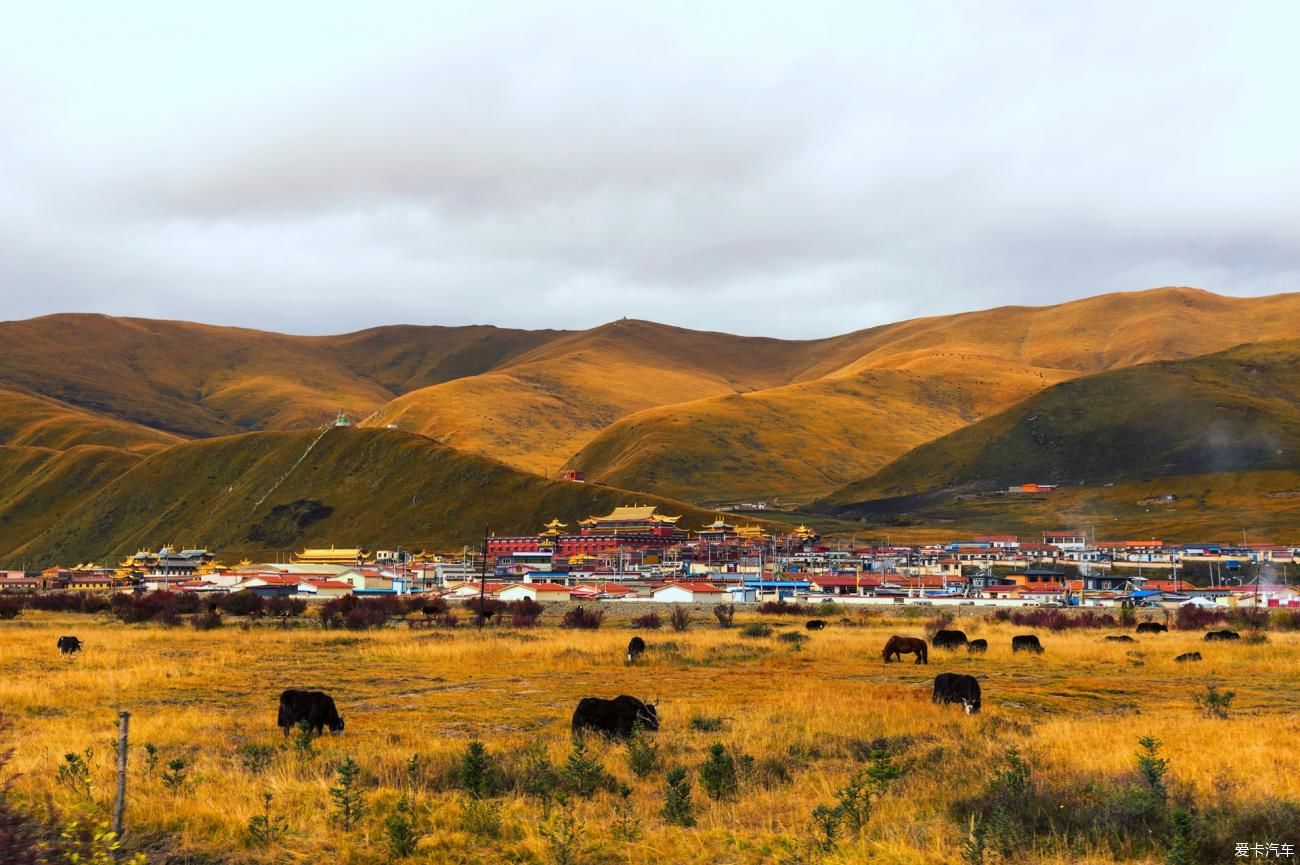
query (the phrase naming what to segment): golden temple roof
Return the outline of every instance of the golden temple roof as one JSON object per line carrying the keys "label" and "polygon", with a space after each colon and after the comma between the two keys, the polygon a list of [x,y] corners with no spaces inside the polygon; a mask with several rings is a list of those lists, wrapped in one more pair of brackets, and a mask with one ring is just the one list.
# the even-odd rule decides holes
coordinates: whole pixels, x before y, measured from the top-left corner
{"label": "golden temple roof", "polygon": [[557,536],[563,533],[560,531],[568,525],[559,521],[558,518],[553,518],[550,522],[546,523],[542,532],[540,532],[540,536],[545,537]]}
{"label": "golden temple roof", "polygon": [[346,561],[355,563],[358,558],[364,558],[366,554],[365,550],[360,548],[336,548],[332,547],[327,549],[323,548],[306,548],[301,552],[293,555],[296,560],[302,562],[327,562]]}
{"label": "golden temple roof", "polygon": [[645,506],[635,505],[615,507],[609,514],[602,516],[591,516],[584,520],[580,520],[580,524],[591,524],[601,522],[624,521],[642,521],[674,524],[681,518],[680,514],[676,516],[658,515],[656,506]]}

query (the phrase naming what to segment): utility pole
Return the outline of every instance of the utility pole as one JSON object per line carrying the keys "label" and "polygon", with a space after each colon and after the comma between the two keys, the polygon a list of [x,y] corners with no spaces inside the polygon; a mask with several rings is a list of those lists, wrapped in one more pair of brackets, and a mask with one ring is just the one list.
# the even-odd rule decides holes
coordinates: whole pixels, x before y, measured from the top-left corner
{"label": "utility pole", "polygon": [[480,591],[478,613],[478,628],[480,632],[483,627],[485,618],[485,609],[484,607],[488,557],[489,529],[485,525],[483,545],[483,560],[481,570]]}
{"label": "utility pole", "polygon": [[117,754],[116,792],[113,815],[112,830],[116,840],[120,841],[123,832],[127,770],[129,711],[121,710],[119,714],[119,732]]}

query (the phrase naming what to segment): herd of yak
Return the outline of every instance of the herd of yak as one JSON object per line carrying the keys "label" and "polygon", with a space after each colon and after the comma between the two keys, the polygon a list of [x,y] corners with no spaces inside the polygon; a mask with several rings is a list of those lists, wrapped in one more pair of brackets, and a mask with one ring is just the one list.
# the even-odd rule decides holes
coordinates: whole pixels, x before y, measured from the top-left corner
{"label": "herd of yak", "polygon": [[[594,732],[618,738],[628,738],[637,730],[655,731],[660,727],[656,705],[624,694],[614,698],[585,697],[580,700],[572,716],[571,727],[574,733]],[[318,736],[328,729],[333,735],[344,731],[344,721],[330,695],[320,691],[289,689],[280,694],[277,723],[286,736],[295,728],[305,728]],[[987,652],[988,644],[984,639],[968,640],[963,631],[943,629],[936,632],[930,642],[914,637],[891,636],[881,653],[884,661],[900,660],[903,654],[914,654],[916,664],[928,664],[929,648],[955,650],[965,646],[969,653]],[[942,673],[934,678],[932,700],[936,704],[962,704],[967,714],[979,713],[981,705],[980,685],[973,675]],[[1044,649],[1036,635],[1019,635],[1012,638],[1012,651],[1042,654]],[[634,664],[648,649],[642,637],[634,636],[627,646],[626,661]],[[80,651],[84,644],[76,636],[61,636],[56,645],[61,654],[70,655]],[[1206,632],[1205,641],[1237,640],[1241,637],[1234,630]],[[1168,630],[1164,624],[1144,622],[1137,626],[1137,633],[1159,633]],[[1179,662],[1202,661],[1200,652],[1188,652],[1174,658]],[[823,619],[806,622],[807,630],[823,630],[827,624]],[[1104,639],[1114,642],[1134,642],[1129,635],[1111,635]]]}

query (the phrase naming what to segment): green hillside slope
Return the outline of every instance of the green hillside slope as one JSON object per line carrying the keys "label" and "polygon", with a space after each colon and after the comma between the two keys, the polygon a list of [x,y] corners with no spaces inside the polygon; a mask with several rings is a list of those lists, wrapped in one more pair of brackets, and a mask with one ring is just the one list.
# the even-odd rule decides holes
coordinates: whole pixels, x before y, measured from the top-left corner
{"label": "green hillside slope", "polygon": [[1169,476],[1300,469],[1300,339],[1243,346],[1190,360],[1151,363],[1058,384],[992,417],[912,450],[869,478],[844,487],[820,503],[820,507],[840,514],[868,508],[873,500],[932,494],[944,490],[989,490],[1020,483],[1105,484]]}
{"label": "green hillside slope", "polygon": [[53,526],[59,525],[85,501],[110,482],[141,462],[143,456],[120,449],[89,445],[81,445],[62,451],[39,447],[0,446],[0,562],[14,567],[23,565],[23,556],[8,555]]}
{"label": "green hillside slope", "polygon": [[72,507],[44,531],[0,551],[0,561],[59,562],[88,559],[111,560],[141,547],[166,543],[211,546],[228,559],[244,555],[265,559],[305,545],[372,546],[448,549],[479,542],[485,526],[501,534],[534,532],[556,515],[566,522],[633,502],[661,505],[666,513],[684,513],[683,525],[698,525],[712,520],[712,514],[678,503],[603,486],[548,481],[485,458],[464,454],[420,436],[395,430],[332,428],[308,451],[319,431],[253,433],[181,444],[147,458]]}

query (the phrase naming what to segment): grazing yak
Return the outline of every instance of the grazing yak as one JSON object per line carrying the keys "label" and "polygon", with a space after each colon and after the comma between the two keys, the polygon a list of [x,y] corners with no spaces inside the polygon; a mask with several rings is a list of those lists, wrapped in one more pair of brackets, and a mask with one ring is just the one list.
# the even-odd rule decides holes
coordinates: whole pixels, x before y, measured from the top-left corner
{"label": "grazing yak", "polygon": [[1128,643],[1133,643],[1137,641],[1132,636],[1126,635],[1110,635],[1105,637],[1105,641]]}
{"label": "grazing yak", "polygon": [[1039,654],[1043,653],[1044,649],[1036,635],[1020,635],[1012,637],[1012,648],[1013,652],[1027,651]]}
{"label": "grazing yak", "polygon": [[323,692],[290,689],[282,692],[280,696],[277,722],[287,737],[291,729],[305,722],[309,730],[318,735],[322,733],[324,728],[328,727],[332,734],[341,733],[344,729],[344,720],[338,713],[333,698]]}
{"label": "grazing yak", "polygon": [[967,646],[968,653],[983,653],[987,651],[988,643],[986,639],[981,638],[979,639],[971,640]]}
{"label": "grazing yak", "polygon": [[931,641],[934,648],[941,648],[954,650],[962,646],[968,645],[968,640],[963,631],[957,630],[941,630],[936,632]]}
{"label": "grazing yak", "polygon": [[1137,625],[1136,630],[1137,633],[1160,633],[1167,632],[1168,628],[1165,624],[1153,622],[1142,622]]}
{"label": "grazing yak", "polygon": [[58,638],[57,647],[61,654],[66,655],[78,652],[82,649],[83,643],[75,636],[62,636]]}
{"label": "grazing yak", "polygon": [[589,730],[605,735],[618,738],[628,738],[632,736],[636,727],[657,731],[659,724],[656,705],[624,694],[612,699],[585,697],[580,700],[572,718],[572,732],[576,735]]}
{"label": "grazing yak", "polygon": [[826,620],[815,619],[807,622],[805,626],[808,631],[819,631],[824,629],[828,626]]}
{"label": "grazing yak", "polygon": [[627,647],[626,658],[628,663],[634,663],[646,650],[646,645],[643,639],[639,636],[635,636],[631,638]]}
{"label": "grazing yak", "polygon": [[1214,641],[1239,640],[1240,636],[1237,632],[1230,630],[1215,631],[1207,632],[1204,637],[1204,641]]}
{"label": "grazing yak", "polygon": [[915,664],[928,664],[928,648],[926,642],[919,638],[905,637],[894,635],[887,642],[882,652],[883,659],[887,664],[892,660],[901,661],[901,654],[915,654]]}
{"label": "grazing yak", "polygon": [[1198,662],[1203,660],[1199,652],[1190,652],[1179,655],[1175,659],[1176,662]]}
{"label": "grazing yak", "polygon": [[981,706],[981,695],[979,683],[973,676],[953,673],[943,673],[935,676],[932,699],[935,704],[962,703],[967,714],[979,713]]}

